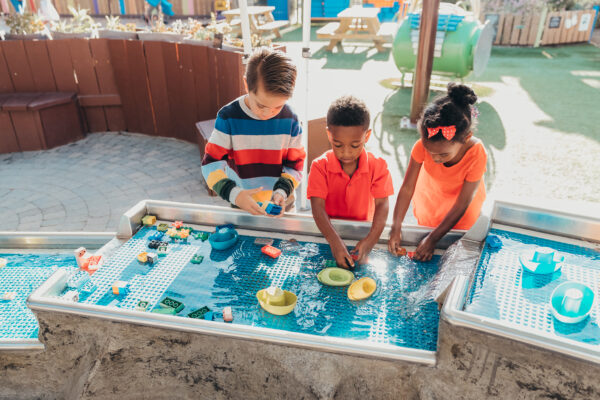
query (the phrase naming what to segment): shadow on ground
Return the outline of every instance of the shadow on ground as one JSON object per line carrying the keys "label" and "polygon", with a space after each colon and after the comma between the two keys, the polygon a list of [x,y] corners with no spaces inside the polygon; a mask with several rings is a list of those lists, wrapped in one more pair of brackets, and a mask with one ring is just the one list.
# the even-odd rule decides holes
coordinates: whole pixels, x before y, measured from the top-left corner
{"label": "shadow on ground", "polygon": [[[488,67],[482,76],[478,77],[477,81],[502,81],[502,77],[514,77],[518,79],[522,88],[527,92],[531,99],[550,119],[536,121],[535,124],[567,133],[582,134],[600,142],[600,131],[596,127],[596,118],[592,117],[597,113],[600,96],[600,49],[587,44],[569,46],[534,48],[494,47]],[[568,96],[568,103],[563,100]]]}

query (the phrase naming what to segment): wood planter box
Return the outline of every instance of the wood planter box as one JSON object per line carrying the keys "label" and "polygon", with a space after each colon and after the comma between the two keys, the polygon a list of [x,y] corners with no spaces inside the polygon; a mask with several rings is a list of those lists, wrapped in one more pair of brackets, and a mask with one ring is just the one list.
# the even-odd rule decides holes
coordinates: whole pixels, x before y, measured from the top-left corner
{"label": "wood planter box", "polygon": [[93,37],[93,32],[71,32],[69,33],[56,31],[52,31],[51,33],[53,40],[70,39],[79,39],[83,38],[85,39],[89,39]]}
{"label": "wood planter box", "polygon": [[76,102],[76,93],[68,92],[51,92],[49,93],[10,93],[0,94],[0,153],[48,149],[80,139],[84,137],[79,111]]}
{"label": "wood planter box", "polygon": [[138,37],[140,40],[149,41],[177,42],[182,42],[185,35],[181,34],[162,32],[137,32]]}
{"label": "wood planter box", "polygon": [[137,32],[123,31],[112,30],[104,29],[100,29],[98,32],[98,38],[111,39],[136,40],[138,37]]}

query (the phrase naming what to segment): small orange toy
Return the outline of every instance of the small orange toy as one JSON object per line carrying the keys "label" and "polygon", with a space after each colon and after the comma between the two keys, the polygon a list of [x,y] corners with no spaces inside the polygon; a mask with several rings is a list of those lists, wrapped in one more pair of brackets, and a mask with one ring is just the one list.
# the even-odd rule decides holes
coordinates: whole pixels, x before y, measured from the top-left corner
{"label": "small orange toy", "polygon": [[281,250],[269,245],[268,245],[261,247],[261,251],[265,254],[273,258],[276,258],[280,256],[281,252]]}
{"label": "small orange toy", "polygon": [[413,257],[414,259],[415,253],[416,252],[408,252],[406,253],[408,257],[412,259]]}
{"label": "small orange toy", "polygon": [[170,225],[176,229],[178,229],[182,227],[183,225],[183,221],[175,221]]}
{"label": "small orange toy", "polygon": [[399,251],[398,249],[397,256],[405,256],[407,255],[407,251],[406,248],[401,247]]}

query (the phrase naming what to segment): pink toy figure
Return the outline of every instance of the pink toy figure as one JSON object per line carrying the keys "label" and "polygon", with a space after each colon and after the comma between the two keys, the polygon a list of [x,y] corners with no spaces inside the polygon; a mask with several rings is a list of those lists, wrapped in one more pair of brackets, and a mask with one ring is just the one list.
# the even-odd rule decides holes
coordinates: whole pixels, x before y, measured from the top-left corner
{"label": "pink toy figure", "polygon": [[183,225],[183,221],[175,221],[170,225],[173,227],[177,229],[180,229]]}
{"label": "pink toy figure", "polygon": [[223,310],[223,320],[226,322],[232,322],[233,320],[233,316],[231,307],[225,307]]}
{"label": "pink toy figure", "polygon": [[74,251],[74,252],[78,267],[83,270],[87,271],[92,274],[100,267],[103,261],[100,255],[95,256],[87,252],[87,251],[84,247],[80,247]]}

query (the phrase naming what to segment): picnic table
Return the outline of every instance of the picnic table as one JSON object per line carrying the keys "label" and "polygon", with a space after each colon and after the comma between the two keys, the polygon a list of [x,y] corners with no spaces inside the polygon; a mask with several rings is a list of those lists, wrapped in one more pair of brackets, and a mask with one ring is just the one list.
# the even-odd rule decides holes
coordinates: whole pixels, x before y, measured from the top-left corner
{"label": "picnic table", "polygon": [[317,37],[321,39],[331,39],[326,50],[331,51],[345,39],[350,39],[371,40],[379,52],[385,51],[383,44],[392,42],[395,33],[397,29],[397,23],[380,23],[378,18],[379,8],[364,8],[360,6],[355,6],[341,11],[337,16],[340,22],[330,22],[317,31]]}
{"label": "picnic table", "polygon": [[[252,33],[260,35],[273,32],[277,38],[281,37],[279,30],[289,24],[289,21],[283,20],[275,21],[272,13],[276,8],[272,6],[248,6],[248,12],[250,28]],[[235,30],[241,30],[240,9],[233,9],[222,13],[222,15],[226,17],[226,22]]]}

